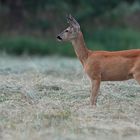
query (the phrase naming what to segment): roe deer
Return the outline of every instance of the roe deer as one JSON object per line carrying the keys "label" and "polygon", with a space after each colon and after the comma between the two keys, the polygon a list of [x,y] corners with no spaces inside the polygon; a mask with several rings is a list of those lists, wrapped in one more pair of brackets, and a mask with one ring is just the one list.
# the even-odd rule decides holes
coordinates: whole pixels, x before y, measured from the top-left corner
{"label": "roe deer", "polygon": [[91,80],[92,86],[91,94],[90,97],[91,105],[96,105],[96,102],[99,89],[101,81],[119,81],[131,79],[134,78],[140,85],[140,49],[138,49],[119,51],[110,52],[108,51],[93,51],[88,49],[84,41],[83,35],[80,29],[80,26],[76,20],[70,15],[67,18],[67,20],[70,25],[70,26],[58,35],[57,38],[60,41],[71,41],[77,56],[81,62],[85,71]]}

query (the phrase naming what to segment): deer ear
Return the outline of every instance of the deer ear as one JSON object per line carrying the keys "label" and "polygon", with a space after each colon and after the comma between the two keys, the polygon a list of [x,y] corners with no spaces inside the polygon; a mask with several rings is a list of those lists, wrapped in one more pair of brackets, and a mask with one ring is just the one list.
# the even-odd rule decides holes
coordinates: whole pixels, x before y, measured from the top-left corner
{"label": "deer ear", "polygon": [[71,14],[68,14],[66,15],[67,23],[71,25],[69,26],[72,26],[70,15]]}
{"label": "deer ear", "polygon": [[71,26],[75,28],[80,29],[80,25],[79,24],[74,18],[75,17],[70,16],[72,15],[70,14],[68,15],[67,16],[67,21],[70,25]]}

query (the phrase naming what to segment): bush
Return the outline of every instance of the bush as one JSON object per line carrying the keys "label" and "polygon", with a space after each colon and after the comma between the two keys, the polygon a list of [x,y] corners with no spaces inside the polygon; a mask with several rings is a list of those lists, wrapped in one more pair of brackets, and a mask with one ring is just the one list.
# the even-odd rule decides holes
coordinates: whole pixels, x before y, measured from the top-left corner
{"label": "bush", "polygon": [[105,28],[107,29],[96,30],[91,34],[87,34],[86,37],[89,41],[87,43],[89,47],[94,49],[101,50],[106,50],[113,51],[118,50],[133,49],[140,48],[140,32],[129,29],[115,28],[109,29],[111,28]]}
{"label": "bush", "polygon": [[5,52],[9,54],[20,55],[27,53],[25,54],[35,55],[35,54],[39,55],[54,54],[66,55],[70,56],[74,55],[74,52],[72,51],[72,47],[70,47],[70,44],[60,43],[57,42],[57,41],[50,39],[46,41],[47,40],[42,39],[38,39],[34,37],[26,36],[13,36],[15,37],[7,36],[1,36],[0,39],[0,48],[1,52]]}
{"label": "bush", "polygon": [[[57,42],[55,38],[53,39],[43,39],[27,36],[13,36],[15,37],[7,36],[1,36],[0,39],[0,49],[1,51],[5,51],[6,53],[20,55],[26,53],[32,55],[47,55],[56,54],[66,56],[75,56],[75,54],[72,45],[69,43]],[[129,49],[140,48],[140,32],[135,31],[130,29],[114,28],[110,29],[106,29],[91,31],[93,33],[84,33],[85,37],[86,45],[87,43],[88,48],[95,50],[109,50],[111,51]]]}

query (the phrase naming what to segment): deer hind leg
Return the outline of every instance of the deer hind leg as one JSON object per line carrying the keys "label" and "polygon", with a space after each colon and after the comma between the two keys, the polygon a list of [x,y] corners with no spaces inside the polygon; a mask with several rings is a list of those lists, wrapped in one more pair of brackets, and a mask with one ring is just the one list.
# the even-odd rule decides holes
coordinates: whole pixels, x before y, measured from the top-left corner
{"label": "deer hind leg", "polygon": [[90,98],[91,105],[96,105],[96,102],[97,98],[100,85],[101,80],[99,79],[101,78],[94,80],[90,81],[92,82],[92,86]]}
{"label": "deer hind leg", "polygon": [[133,70],[133,76],[136,81],[140,84],[140,62],[137,62],[135,65],[135,66]]}

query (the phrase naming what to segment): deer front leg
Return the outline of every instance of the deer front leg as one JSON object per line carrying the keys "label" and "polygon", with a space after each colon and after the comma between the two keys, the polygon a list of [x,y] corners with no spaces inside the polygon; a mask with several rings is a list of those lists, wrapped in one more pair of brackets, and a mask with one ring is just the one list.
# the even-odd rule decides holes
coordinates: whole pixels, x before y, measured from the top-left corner
{"label": "deer front leg", "polygon": [[96,107],[96,102],[97,98],[100,85],[101,80],[99,79],[101,78],[94,80],[91,81],[92,85],[90,99],[91,105],[95,105]]}

